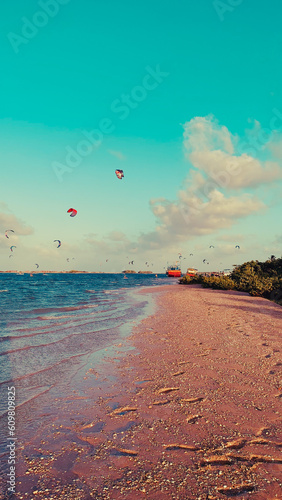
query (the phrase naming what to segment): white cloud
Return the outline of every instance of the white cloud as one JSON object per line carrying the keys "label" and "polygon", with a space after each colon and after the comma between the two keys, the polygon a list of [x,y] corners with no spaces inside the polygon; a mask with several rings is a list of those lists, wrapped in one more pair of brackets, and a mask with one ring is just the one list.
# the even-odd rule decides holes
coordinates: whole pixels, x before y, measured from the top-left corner
{"label": "white cloud", "polygon": [[236,137],[231,134],[226,127],[220,127],[218,123],[211,115],[207,117],[197,117],[184,124],[184,146],[187,156],[193,167],[200,171],[203,178],[209,177],[208,182],[213,182],[218,189],[231,190],[252,187],[282,179],[282,170],[278,163],[269,161],[262,162],[245,153],[238,155],[234,154],[235,148],[238,141]]}
{"label": "white cloud", "polygon": [[19,219],[14,215],[10,213],[5,213],[9,210],[8,209],[5,204],[1,204],[1,208],[6,210],[5,212],[3,211],[0,212],[0,229],[1,233],[5,233],[6,230],[11,229],[15,231],[15,234],[12,236],[25,235],[29,235],[33,233],[33,229],[29,226],[26,225],[23,221]]}
{"label": "white cloud", "polygon": [[[186,154],[195,169],[191,169],[183,184],[185,186],[178,193],[176,201],[172,201],[162,198],[150,200],[151,209],[156,218],[156,226],[155,231],[141,235],[138,242],[139,247],[154,249],[164,247],[170,247],[198,236],[213,234],[223,229],[229,229],[240,220],[250,215],[259,213],[266,209],[265,203],[250,192],[245,191],[260,184],[270,183],[282,177],[282,171],[276,163],[268,161],[263,163],[247,154],[236,156],[235,149],[239,139],[230,133],[226,127],[219,125],[212,115],[207,117],[197,117],[184,124],[184,146]],[[241,191],[234,194],[234,190]]]}
{"label": "white cloud", "polygon": [[128,242],[128,239],[125,234],[121,231],[111,231],[106,237],[106,239],[108,239],[112,241],[119,242]]}
{"label": "white cloud", "polygon": [[274,157],[281,162],[282,158],[282,134],[279,132],[274,132],[270,141],[266,144],[265,148],[269,150]]}
{"label": "white cloud", "polygon": [[222,151],[213,151],[193,152],[190,156],[190,160],[193,166],[205,173],[217,184],[218,188],[231,189],[237,189],[249,187],[254,187],[263,184],[269,183],[282,178],[282,170],[277,163],[268,161],[263,164],[258,160],[246,154],[240,156],[230,155]]}
{"label": "white cloud", "polygon": [[232,135],[225,126],[220,126],[215,118],[211,115],[204,117],[196,117],[192,119],[184,124],[184,146],[187,154],[189,157],[190,152],[199,151],[205,151],[221,149],[227,153],[232,154],[234,151],[233,141],[234,139]]}
{"label": "white cloud", "polygon": [[121,151],[113,150],[108,150],[109,153],[113,156],[117,158],[122,161],[126,159],[126,157]]}
{"label": "white cloud", "polygon": [[245,238],[245,236],[241,233],[233,233],[231,234],[224,234],[217,237],[217,241],[222,241],[231,242],[238,241],[242,242]]}
{"label": "white cloud", "polygon": [[247,194],[243,194],[239,196],[233,196],[228,198],[221,192],[214,190],[210,195],[210,199],[204,203],[200,198],[195,198],[192,203],[188,193],[182,191],[180,196],[176,202],[171,202],[167,200],[157,201],[151,202],[151,207],[153,212],[157,219],[157,225],[154,232],[141,235],[138,242],[139,247],[158,248],[164,246],[172,246],[177,243],[187,241],[195,236],[208,235],[222,229],[229,228],[240,219],[261,211],[264,207],[263,203],[259,200]]}

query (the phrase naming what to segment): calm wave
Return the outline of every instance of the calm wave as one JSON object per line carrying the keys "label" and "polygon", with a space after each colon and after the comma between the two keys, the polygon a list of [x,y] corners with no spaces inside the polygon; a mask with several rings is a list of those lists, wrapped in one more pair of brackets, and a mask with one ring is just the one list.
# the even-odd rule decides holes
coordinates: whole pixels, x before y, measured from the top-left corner
{"label": "calm wave", "polygon": [[15,385],[17,392],[17,405],[21,406],[49,391],[60,393],[67,388],[67,381],[71,379],[75,371],[85,364],[93,353],[99,353],[121,339],[121,328],[144,315],[147,302],[144,295],[133,294],[132,291],[138,287],[155,286],[177,283],[174,279],[168,278],[164,275],[149,275],[129,274],[125,280],[123,274],[74,274],[22,275],[0,274],[0,300],[1,316],[0,357],[1,367],[0,382],[1,400],[0,415],[6,413],[6,394],[8,385]]}

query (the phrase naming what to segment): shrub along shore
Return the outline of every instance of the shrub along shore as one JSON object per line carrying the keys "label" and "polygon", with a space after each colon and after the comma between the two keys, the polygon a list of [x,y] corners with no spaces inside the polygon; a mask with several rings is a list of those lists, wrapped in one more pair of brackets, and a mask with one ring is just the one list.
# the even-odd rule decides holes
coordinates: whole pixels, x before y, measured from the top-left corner
{"label": "shrub along shore", "polygon": [[263,297],[276,302],[282,306],[282,258],[275,258],[273,255],[270,259],[264,262],[254,261],[250,261],[236,267],[229,276],[204,276],[199,274],[192,277],[188,276],[182,277],[179,281],[180,284],[201,284],[203,287],[208,288],[230,290],[234,290],[246,292],[253,296]]}

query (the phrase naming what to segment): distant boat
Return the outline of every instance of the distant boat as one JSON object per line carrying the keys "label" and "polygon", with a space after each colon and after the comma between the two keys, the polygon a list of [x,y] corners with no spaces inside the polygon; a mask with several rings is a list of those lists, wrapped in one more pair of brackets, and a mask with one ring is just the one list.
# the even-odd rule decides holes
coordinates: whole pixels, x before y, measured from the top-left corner
{"label": "distant boat", "polygon": [[172,277],[181,277],[182,274],[180,265],[178,265],[177,263],[168,266],[166,271],[166,275]]}
{"label": "distant boat", "polygon": [[188,268],[187,270],[186,277],[187,275],[191,277],[192,277],[196,276],[197,272],[197,269],[193,268]]}

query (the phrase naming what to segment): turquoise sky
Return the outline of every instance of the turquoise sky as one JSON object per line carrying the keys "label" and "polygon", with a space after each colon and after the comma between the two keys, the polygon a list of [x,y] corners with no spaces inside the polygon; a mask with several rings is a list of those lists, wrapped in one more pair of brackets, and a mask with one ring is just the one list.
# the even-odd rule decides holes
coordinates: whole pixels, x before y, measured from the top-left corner
{"label": "turquoise sky", "polygon": [[[281,255],[282,235],[281,227],[282,129],[281,73],[282,63],[281,1],[274,0],[269,4],[253,0],[231,1],[189,0],[142,2],[103,0],[16,0],[0,5],[2,75],[0,80],[1,94],[0,144],[1,164],[0,229],[0,269],[35,270],[35,262],[43,269],[75,269],[118,272],[125,268],[146,269],[147,260],[153,272],[160,272],[182,252],[183,271],[188,265],[204,269],[203,259],[210,261],[209,268],[227,268],[250,259],[266,259],[270,254]],[[66,211],[71,207],[77,208],[78,215],[71,219]],[[115,169],[124,169],[124,178],[119,181],[115,175]],[[61,239],[62,245],[58,250],[53,239]],[[13,229],[9,239],[4,236],[6,229]],[[230,165],[239,166],[232,174]],[[134,267],[127,263],[134,259]],[[10,245],[17,246],[11,253]]]}

